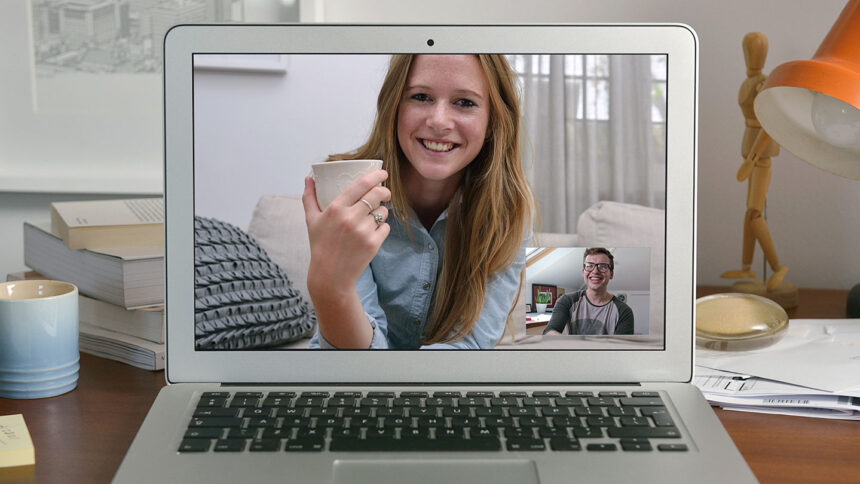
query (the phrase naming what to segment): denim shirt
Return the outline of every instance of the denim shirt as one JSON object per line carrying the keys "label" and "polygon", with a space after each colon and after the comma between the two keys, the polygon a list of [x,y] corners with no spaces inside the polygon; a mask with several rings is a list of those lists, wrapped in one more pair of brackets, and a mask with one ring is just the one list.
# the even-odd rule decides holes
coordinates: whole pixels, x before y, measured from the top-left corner
{"label": "denim shirt", "polygon": [[[521,273],[525,260],[525,246],[531,234],[525,237],[514,263],[488,278],[483,308],[471,332],[461,339],[451,343],[421,344],[443,258],[447,213],[446,209],[434,223],[429,232],[414,216],[409,219],[413,240],[409,239],[406,229],[392,213],[388,220],[391,230],[375,257],[356,282],[357,292],[373,332],[370,348],[413,349],[490,349],[502,338],[508,313],[517,295]],[[333,349],[332,345],[321,336],[318,328],[310,343],[311,348]]]}

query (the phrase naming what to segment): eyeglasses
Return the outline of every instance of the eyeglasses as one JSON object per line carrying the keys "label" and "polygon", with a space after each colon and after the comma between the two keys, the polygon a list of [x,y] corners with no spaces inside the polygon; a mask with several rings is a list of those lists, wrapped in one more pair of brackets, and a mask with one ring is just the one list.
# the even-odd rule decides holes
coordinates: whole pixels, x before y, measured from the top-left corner
{"label": "eyeglasses", "polygon": [[600,273],[604,273],[611,269],[610,268],[609,264],[605,263],[598,263],[586,262],[584,265],[584,270],[587,272],[592,272],[596,267]]}

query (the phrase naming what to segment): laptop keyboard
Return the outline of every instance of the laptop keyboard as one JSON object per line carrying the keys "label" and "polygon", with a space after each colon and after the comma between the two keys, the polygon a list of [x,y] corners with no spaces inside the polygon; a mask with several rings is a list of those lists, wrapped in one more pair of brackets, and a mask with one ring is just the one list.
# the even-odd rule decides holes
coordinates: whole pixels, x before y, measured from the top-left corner
{"label": "laptop keyboard", "polygon": [[687,446],[681,440],[681,435],[658,392],[581,391],[557,392],[429,392],[204,392],[200,397],[178,450],[183,453],[202,452],[235,452],[406,451],[502,451],[687,451]]}

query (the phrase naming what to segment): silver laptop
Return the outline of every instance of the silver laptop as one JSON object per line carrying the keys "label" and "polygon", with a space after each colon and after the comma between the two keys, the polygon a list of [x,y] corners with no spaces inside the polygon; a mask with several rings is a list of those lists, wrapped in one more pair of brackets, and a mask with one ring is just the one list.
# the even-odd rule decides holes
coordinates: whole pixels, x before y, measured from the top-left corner
{"label": "silver laptop", "polygon": [[[752,482],[756,481],[716,416],[691,382],[693,359],[698,44],[695,33],[684,25],[368,26],[323,25],[199,25],[174,27],[165,38],[164,62],[167,319],[167,385],[158,396],[115,477],[115,482],[419,482],[567,483],[573,481],[621,481]],[[657,239],[635,234],[600,242],[618,255],[618,273],[643,267],[645,287],[622,294],[636,318],[634,334],[582,335],[569,330],[550,337],[539,329],[552,315],[535,312],[542,292],[550,293],[550,306],[575,284],[552,272],[528,275],[541,263],[527,264],[521,311],[513,312],[512,334],[488,350],[309,350],[307,340],[275,341],[275,347],[256,348],[252,337],[230,349],[204,344],[196,329],[195,252],[195,215],[252,231],[261,224],[253,205],[271,194],[300,194],[311,164],[358,147],[369,133],[380,83],[391,54],[504,54],[520,78],[521,95],[531,97],[529,84],[548,82],[549,65],[562,66],[570,88],[592,82],[581,89],[583,111],[570,114],[570,123],[610,124],[599,97],[609,95],[608,72],[626,58],[641,58],[654,79],[655,113],[646,130],[657,135],[658,160],[631,183],[652,187],[647,217],[626,218],[630,223],[654,220],[645,230]],[[530,248],[528,254],[558,255],[554,267],[578,275],[582,269],[581,245]],[[523,140],[529,165],[540,166],[540,142]],[[304,294],[302,267],[284,270],[299,294]],[[628,153],[631,168],[649,156]],[[600,200],[623,203],[610,189]],[[287,218],[274,216],[262,221],[275,227]],[[613,91],[611,102],[623,102],[623,89]],[[545,240],[569,240],[559,233]]]}

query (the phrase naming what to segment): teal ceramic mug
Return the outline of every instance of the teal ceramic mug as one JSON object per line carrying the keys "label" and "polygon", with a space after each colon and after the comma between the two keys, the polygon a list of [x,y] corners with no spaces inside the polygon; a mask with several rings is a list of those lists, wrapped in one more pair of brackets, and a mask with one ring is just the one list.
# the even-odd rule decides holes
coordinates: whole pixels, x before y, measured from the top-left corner
{"label": "teal ceramic mug", "polygon": [[43,280],[0,282],[0,397],[11,398],[40,398],[53,396],[68,392],[76,387],[79,367],[78,332],[78,290],[74,285],[66,282]]}

